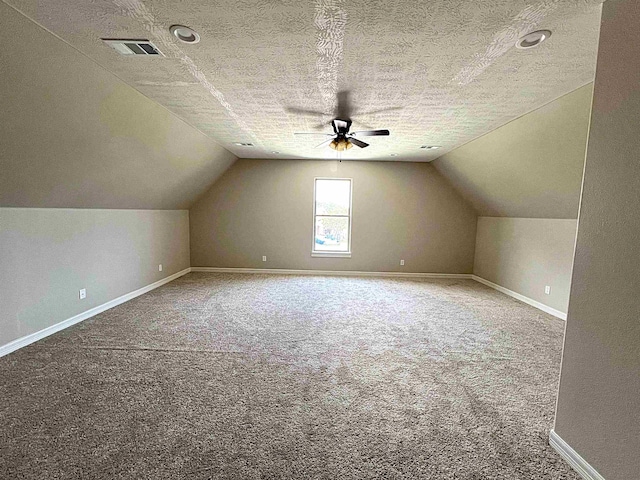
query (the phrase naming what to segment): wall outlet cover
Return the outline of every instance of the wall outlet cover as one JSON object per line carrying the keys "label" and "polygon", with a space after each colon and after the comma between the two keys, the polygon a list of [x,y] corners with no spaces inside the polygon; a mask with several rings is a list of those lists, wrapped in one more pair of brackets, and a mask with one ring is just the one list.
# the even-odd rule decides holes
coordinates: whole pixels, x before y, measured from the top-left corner
{"label": "wall outlet cover", "polygon": [[159,264],[158,269],[160,272],[164,269],[163,268],[162,264]]}
{"label": "wall outlet cover", "polygon": [[400,265],[403,266],[405,265],[405,261],[403,260],[404,259],[400,260]]}
{"label": "wall outlet cover", "polygon": [[545,294],[549,295],[551,291],[551,287],[549,286],[545,286]]}
{"label": "wall outlet cover", "polygon": [[266,256],[262,256],[262,261],[265,262],[267,261],[267,257]]}
{"label": "wall outlet cover", "polygon": [[80,289],[79,292],[79,299],[85,299],[86,297],[86,289]]}

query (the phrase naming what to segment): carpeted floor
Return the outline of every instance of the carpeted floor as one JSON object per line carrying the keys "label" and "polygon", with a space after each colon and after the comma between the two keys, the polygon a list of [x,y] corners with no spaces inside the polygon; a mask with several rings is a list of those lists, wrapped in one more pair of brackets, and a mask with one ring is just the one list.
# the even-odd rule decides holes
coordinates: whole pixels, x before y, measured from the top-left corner
{"label": "carpeted floor", "polygon": [[0,359],[0,479],[339,479],[579,479],[546,443],[552,426],[564,322],[470,280],[422,280],[194,273],[12,354]]}

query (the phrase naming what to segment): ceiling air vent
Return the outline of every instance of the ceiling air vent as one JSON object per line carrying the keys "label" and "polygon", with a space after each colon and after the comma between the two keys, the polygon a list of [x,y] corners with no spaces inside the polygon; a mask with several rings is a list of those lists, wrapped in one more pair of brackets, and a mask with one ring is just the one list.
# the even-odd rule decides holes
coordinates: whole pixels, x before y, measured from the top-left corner
{"label": "ceiling air vent", "polygon": [[115,49],[119,54],[125,55],[164,56],[156,46],[151,42],[147,40],[135,40],[113,39],[102,39],[105,43]]}

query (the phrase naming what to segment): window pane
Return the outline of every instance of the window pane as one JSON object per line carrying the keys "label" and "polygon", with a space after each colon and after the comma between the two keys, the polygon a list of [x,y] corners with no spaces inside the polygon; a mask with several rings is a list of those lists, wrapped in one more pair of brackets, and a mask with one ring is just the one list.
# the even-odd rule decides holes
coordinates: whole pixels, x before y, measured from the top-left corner
{"label": "window pane", "polygon": [[349,249],[348,229],[349,225],[349,219],[345,217],[316,217],[315,242],[315,251],[340,251],[347,252]]}
{"label": "window pane", "polygon": [[349,215],[350,197],[350,180],[335,180],[331,179],[327,180],[319,179],[316,182],[316,215]]}

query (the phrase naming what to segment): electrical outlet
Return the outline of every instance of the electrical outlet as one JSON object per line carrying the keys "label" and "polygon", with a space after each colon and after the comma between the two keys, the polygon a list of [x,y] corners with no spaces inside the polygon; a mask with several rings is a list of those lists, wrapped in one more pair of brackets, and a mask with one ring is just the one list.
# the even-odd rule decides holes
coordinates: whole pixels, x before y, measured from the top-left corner
{"label": "electrical outlet", "polygon": [[158,267],[158,271],[161,271],[159,272],[163,271],[163,267],[162,264],[159,264]]}
{"label": "electrical outlet", "polygon": [[81,300],[86,298],[86,289],[80,289],[79,292],[79,299],[81,299]]}
{"label": "electrical outlet", "polygon": [[551,291],[551,287],[549,286],[545,286],[545,294],[549,295]]}
{"label": "electrical outlet", "polygon": [[400,261],[400,265],[403,266],[405,265],[405,263],[404,259],[401,259]]}
{"label": "electrical outlet", "polygon": [[262,261],[265,262],[267,261],[267,257],[266,256],[262,256]]}

